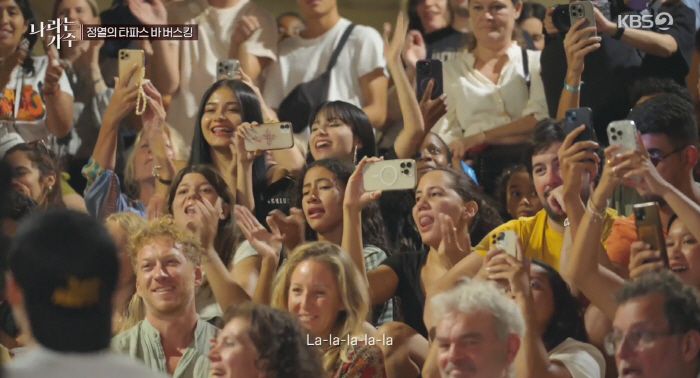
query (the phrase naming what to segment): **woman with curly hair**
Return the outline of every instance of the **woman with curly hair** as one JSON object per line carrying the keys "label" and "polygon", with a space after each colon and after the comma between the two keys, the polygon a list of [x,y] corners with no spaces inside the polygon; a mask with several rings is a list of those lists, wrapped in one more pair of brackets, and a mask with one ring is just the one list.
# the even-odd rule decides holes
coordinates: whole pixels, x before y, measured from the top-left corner
{"label": "woman with curly hair", "polygon": [[223,378],[276,378],[280,377],[291,378],[324,377],[324,373],[320,361],[320,357],[313,346],[308,345],[307,336],[300,323],[290,313],[267,306],[249,302],[228,310],[226,316],[229,320],[217,338],[213,340],[208,356],[210,363],[210,375]]}

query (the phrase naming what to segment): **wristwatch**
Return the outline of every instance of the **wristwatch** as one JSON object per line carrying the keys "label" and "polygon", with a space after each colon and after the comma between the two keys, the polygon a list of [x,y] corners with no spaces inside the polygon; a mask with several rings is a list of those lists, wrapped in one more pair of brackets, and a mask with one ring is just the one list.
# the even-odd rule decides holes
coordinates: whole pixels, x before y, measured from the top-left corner
{"label": "wristwatch", "polygon": [[624,33],[625,29],[625,27],[618,27],[617,30],[613,36],[612,34],[612,38],[619,40],[621,39]]}
{"label": "wristwatch", "polygon": [[160,182],[165,185],[172,185],[172,181],[170,180],[165,180],[160,177],[160,173],[159,173],[162,168],[163,167],[159,165],[151,167],[153,168],[151,173],[153,177],[154,177]]}

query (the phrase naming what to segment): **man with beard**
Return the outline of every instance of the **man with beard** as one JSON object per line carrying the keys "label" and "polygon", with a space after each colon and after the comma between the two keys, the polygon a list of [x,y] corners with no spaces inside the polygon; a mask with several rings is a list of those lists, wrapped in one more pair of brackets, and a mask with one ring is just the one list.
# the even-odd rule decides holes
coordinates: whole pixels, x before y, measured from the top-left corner
{"label": "man with beard", "polygon": [[210,339],[215,338],[220,331],[208,323],[198,318],[195,308],[195,289],[202,283],[202,272],[200,266],[200,257],[203,253],[202,248],[193,234],[181,231],[168,217],[153,221],[145,228],[133,236],[130,241],[133,267],[136,275],[136,291],[145,304],[146,314],[145,319],[132,328],[114,338],[113,348],[143,362],[153,370],[166,374],[175,378],[208,378],[209,363],[207,357],[210,346]]}
{"label": "man with beard", "polygon": [[437,362],[441,377],[501,378],[509,376],[509,371],[518,351],[525,329],[523,316],[514,301],[503,295],[501,290],[490,282],[473,280],[460,283],[452,289],[437,295],[431,300],[432,313],[440,314],[435,327],[435,341],[431,354],[437,349]]}
{"label": "man with beard", "polygon": [[[668,93],[655,96],[637,105],[627,118],[634,121],[652,161],[662,177],[689,198],[700,204],[700,189],[693,179],[693,169],[698,159],[698,131],[692,105],[677,94]],[[618,219],[613,223],[611,234],[607,240],[607,252],[612,262],[626,268],[629,264],[630,246],[637,238],[634,215]],[[660,209],[660,218],[665,234],[667,224],[674,212],[661,198],[639,191],[639,195],[647,202],[653,201],[658,202]]]}
{"label": "man with beard", "polygon": [[[502,231],[511,230],[517,233],[521,241],[525,257],[538,259],[557,269],[560,267],[560,257],[565,232],[573,234],[574,230],[567,230],[570,223],[577,223],[583,213],[584,205],[579,205],[580,209],[572,214],[567,214],[565,205],[577,201],[583,204],[587,203],[592,189],[592,185],[598,173],[599,158],[595,151],[599,147],[596,142],[588,141],[573,143],[573,139],[583,131],[581,127],[567,136],[561,121],[545,119],[537,123],[532,133],[529,157],[524,160],[531,174],[537,194],[544,208],[531,217],[512,220],[495,229],[474,248],[478,254],[465,258],[465,273],[474,275],[482,263],[482,258],[475,256],[485,256],[491,247],[495,237]],[[611,209],[606,209],[602,241],[606,240],[617,212]],[[576,198],[570,198],[573,192]]]}

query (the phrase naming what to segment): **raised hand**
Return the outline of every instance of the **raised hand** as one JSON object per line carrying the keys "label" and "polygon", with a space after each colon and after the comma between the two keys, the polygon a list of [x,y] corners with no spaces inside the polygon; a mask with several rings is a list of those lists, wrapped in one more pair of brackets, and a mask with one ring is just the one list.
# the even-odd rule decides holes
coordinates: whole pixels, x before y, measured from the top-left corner
{"label": "raised hand", "polygon": [[115,88],[108,105],[103,116],[103,122],[110,122],[114,124],[117,124],[127,116],[129,112],[134,110],[138,96],[139,90],[138,83],[135,83],[128,87],[127,86],[132,77],[137,72],[137,66],[135,65],[121,78],[115,78]]}
{"label": "raised hand", "polygon": [[253,128],[258,126],[257,122],[252,123],[243,123],[237,127],[234,137],[234,141],[235,147],[237,151],[238,162],[242,164],[252,164],[253,160],[258,156],[262,154],[262,150],[257,150],[254,152],[249,152],[245,150],[245,140],[255,137],[255,132]]}
{"label": "raised hand", "polygon": [[446,103],[446,94],[444,93],[435,99],[431,99],[431,95],[434,87],[434,80],[431,79],[428,83],[419,104],[420,106],[425,126],[426,133],[430,131],[435,125],[447,112]]}
{"label": "raised hand", "polygon": [[584,35],[595,32],[595,26],[579,29],[585,21],[582,19],[573,24],[567,33],[564,39],[564,46],[566,54],[568,73],[580,77],[584,69],[584,59],[587,54],[598,49],[600,46],[601,37],[597,36],[584,38]]}
{"label": "raised hand", "polygon": [[46,38],[50,38],[48,34],[43,41],[45,50],[48,58],[48,66],[45,74],[44,85],[42,91],[45,96],[49,96],[54,95],[60,91],[59,81],[64,71],[64,67],[61,61],[57,50],[54,45],[49,45]]}
{"label": "raised hand", "polygon": [[234,33],[231,39],[233,44],[240,45],[244,43],[251,38],[253,34],[261,28],[260,24],[257,17],[251,15],[249,16],[242,16],[237,22],[234,29]]}
{"label": "raised hand", "polygon": [[143,88],[146,98],[147,106],[141,117],[144,128],[159,127],[165,123],[166,113],[163,103],[162,96],[152,83],[148,80],[144,80],[143,84]]}
{"label": "raised hand", "polygon": [[374,157],[372,158],[364,157],[360,162],[349,179],[346,186],[344,200],[343,204],[345,208],[360,211],[369,203],[377,199],[381,195],[381,191],[376,191],[368,192],[364,190],[363,175],[363,167],[368,163],[379,161],[383,159]]}
{"label": "raised hand", "polygon": [[21,66],[26,58],[28,54],[28,45],[24,44],[20,44],[17,50],[4,59],[2,59],[2,63],[0,65],[0,84],[2,84],[1,88],[3,88],[9,83],[12,73],[17,66]]}
{"label": "raised hand", "polygon": [[166,201],[161,197],[155,194],[150,200],[147,207],[146,216],[148,220],[156,219],[165,214],[165,210],[167,206]]}
{"label": "raised hand", "polygon": [[664,268],[664,262],[661,256],[661,252],[659,251],[650,250],[651,246],[644,242],[640,241],[634,241],[630,247],[630,261],[629,266],[630,278],[635,279],[646,273],[657,271]]}
{"label": "raised hand", "polygon": [[486,141],[485,133],[481,132],[465,138],[457,140],[449,144],[449,148],[453,156],[454,157],[460,160],[464,158],[468,151],[474,147],[484,144]]}
{"label": "raised hand", "polygon": [[195,200],[195,204],[196,208],[194,220],[192,220],[187,223],[187,228],[198,236],[203,248],[207,251],[214,249],[214,243],[218,230],[218,221],[223,217],[222,205],[222,201],[219,197],[213,206],[207,199],[203,199],[203,201]]}
{"label": "raised hand", "polygon": [[384,41],[384,56],[387,63],[391,62],[392,63],[401,64],[401,56],[408,29],[408,24],[405,20],[403,12],[400,12],[397,18],[396,29],[390,41],[391,29],[391,23],[384,23],[383,39]]}
{"label": "raised hand", "polygon": [[167,11],[164,4],[161,0],[128,0],[128,5],[131,12],[143,25],[162,25],[167,24]]}
{"label": "raised hand", "polygon": [[[646,148],[640,148],[637,150],[628,152],[621,154],[621,158],[625,160],[615,167],[615,173],[621,176],[625,185],[650,192],[659,196],[662,196],[671,190],[672,186],[660,175],[653,162]],[[641,135],[637,132],[637,146],[644,146]]]}
{"label": "raised hand", "polygon": [[426,59],[427,55],[426,45],[422,36],[420,32],[416,30],[411,30],[408,34],[404,42],[404,46],[402,52],[402,56],[406,64],[410,67],[415,68],[418,61],[421,60]]}
{"label": "raised hand", "polygon": [[576,129],[568,134],[564,140],[558,151],[558,155],[562,178],[564,182],[564,193],[580,193],[582,185],[582,177],[584,172],[589,172],[591,180],[597,176],[600,158],[595,151],[598,149],[598,143],[591,141],[583,141],[574,143],[575,138],[585,130],[585,126],[581,125]]}
{"label": "raised hand", "polygon": [[282,236],[273,218],[268,216],[267,221],[271,231],[267,231],[257,220],[250,210],[242,206],[236,205],[234,210],[236,217],[236,223],[252,247],[264,258],[271,258],[279,263],[280,255],[283,245],[282,240]]}
{"label": "raised hand", "polygon": [[439,245],[438,254],[449,259],[450,265],[458,261],[468,253],[464,246],[460,245],[458,239],[457,230],[452,219],[447,214],[439,214],[438,217],[439,226],[442,234],[442,239]]}
{"label": "raised hand", "polygon": [[508,287],[506,288],[515,298],[522,299],[528,298],[532,295],[530,287],[530,263],[528,258],[522,262],[512,256],[505,253],[501,253],[490,260],[487,269],[489,274],[488,279],[499,282],[507,282]]}
{"label": "raised hand", "polygon": [[291,251],[299,245],[305,242],[305,232],[306,222],[304,214],[302,210],[294,207],[290,208],[290,214],[288,217],[279,210],[273,210],[266,219],[269,226],[272,227],[272,223],[274,223],[276,228],[281,231],[281,240],[286,248]]}

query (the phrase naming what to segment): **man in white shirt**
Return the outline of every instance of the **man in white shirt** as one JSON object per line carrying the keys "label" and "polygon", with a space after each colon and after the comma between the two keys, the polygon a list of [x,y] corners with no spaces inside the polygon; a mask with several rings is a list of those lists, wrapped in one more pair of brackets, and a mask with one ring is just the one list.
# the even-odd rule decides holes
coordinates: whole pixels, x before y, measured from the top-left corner
{"label": "man in white shirt", "polygon": [[201,285],[203,277],[200,265],[200,259],[204,251],[199,242],[191,233],[181,231],[171,219],[165,217],[153,221],[145,228],[130,237],[130,249],[134,270],[136,274],[136,292],[143,300],[145,307],[145,319],[132,328],[116,336],[113,341],[113,348],[143,362],[152,369],[175,378],[208,378],[209,362],[207,358],[211,339],[216,337],[221,330],[198,318],[195,308],[195,288]]}
{"label": "man in white shirt", "polygon": [[[281,103],[297,85],[311,81],[325,72],[333,51],[351,22],[343,18],[339,14],[336,0],[296,0],[306,21],[306,27],[298,36],[286,39],[279,44],[278,62],[270,66],[263,93],[266,104],[274,109],[278,109]],[[351,103],[363,109],[375,129],[383,127],[386,118],[388,78],[385,73],[385,61],[383,55],[383,42],[379,33],[371,27],[358,25],[353,30],[339,56],[336,64],[331,72],[327,98],[317,98],[318,102],[339,100]]]}
{"label": "man in white shirt", "polygon": [[515,302],[506,297],[493,283],[466,279],[452,289],[437,295],[431,301],[432,312],[438,315],[435,331],[435,340],[432,348],[437,348],[437,363],[442,377],[468,376],[478,378],[506,378],[520,346],[520,341],[524,334],[525,328],[523,316]]}
{"label": "man in white shirt", "polygon": [[167,122],[183,135],[185,141],[191,141],[194,134],[195,119],[203,94],[218,78],[216,72],[218,61],[228,58],[239,60],[241,69],[254,80],[258,78],[263,69],[276,59],[277,39],[277,26],[274,17],[258,5],[247,0],[195,0],[173,1],[166,8],[161,0],[132,0],[128,3],[132,12],[143,24],[178,24],[199,25],[198,40],[178,41],[152,41],[154,55],[150,64],[152,75],[151,79],[162,94],[173,96],[168,109]]}
{"label": "man in white shirt", "polygon": [[120,378],[124,377],[147,378],[165,377],[151,371],[146,367],[126,357],[114,354],[109,350],[111,335],[112,303],[118,277],[119,266],[116,247],[106,229],[93,218],[79,213],[65,210],[49,210],[26,219],[20,226],[10,247],[9,261],[10,271],[7,278],[7,299],[12,307],[14,316],[29,344],[28,349],[4,368],[3,376],[13,378],[47,377],[58,378],[90,378],[95,377]]}
{"label": "man in white shirt", "polygon": [[613,324],[613,332],[605,338],[605,350],[616,358],[617,368],[620,377],[651,378],[696,378],[700,375],[700,297],[695,289],[684,284],[678,276],[667,269],[656,273],[650,273],[634,281],[627,282],[616,294],[616,299],[619,305]]}

